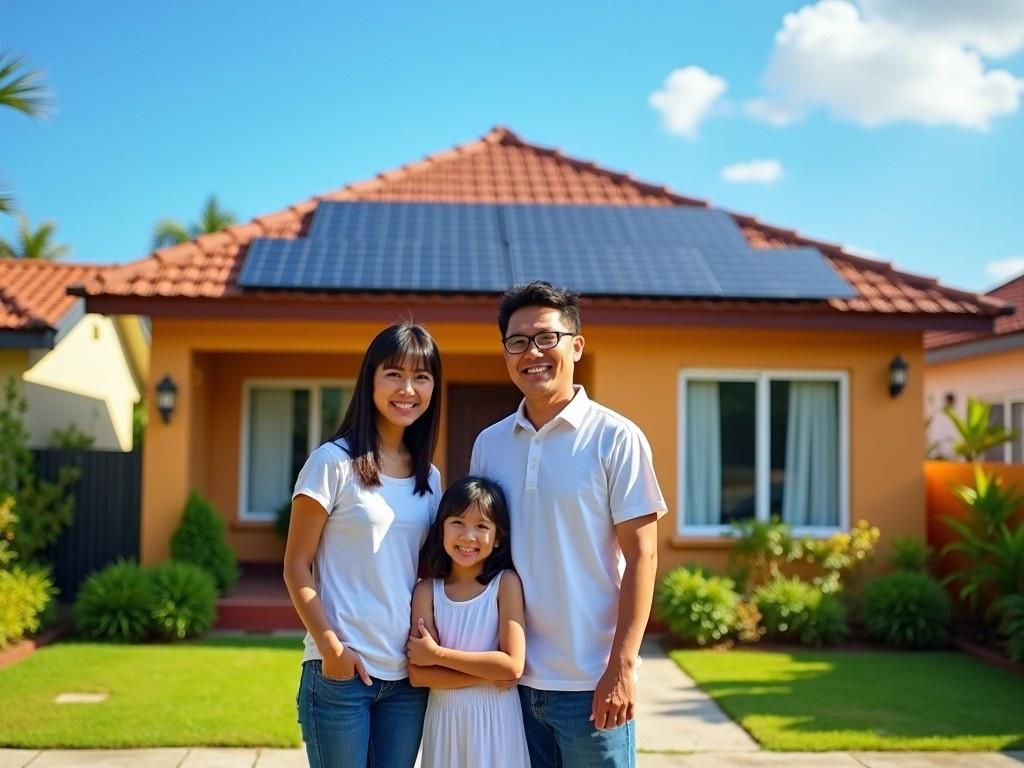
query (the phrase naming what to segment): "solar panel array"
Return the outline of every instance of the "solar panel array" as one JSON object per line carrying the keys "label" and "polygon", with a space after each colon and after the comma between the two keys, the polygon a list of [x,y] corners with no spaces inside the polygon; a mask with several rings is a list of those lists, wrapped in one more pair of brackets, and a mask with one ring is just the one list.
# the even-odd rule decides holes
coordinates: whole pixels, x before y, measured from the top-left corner
{"label": "solar panel array", "polygon": [[821,299],[856,295],[817,250],[810,248],[759,250],[751,248],[732,217],[721,211],[692,207],[652,207],[414,203],[322,202],[316,208],[307,237],[296,239],[257,238],[250,243],[238,284],[245,288],[332,290],[499,293],[513,285],[541,279],[591,295],[739,298]]}

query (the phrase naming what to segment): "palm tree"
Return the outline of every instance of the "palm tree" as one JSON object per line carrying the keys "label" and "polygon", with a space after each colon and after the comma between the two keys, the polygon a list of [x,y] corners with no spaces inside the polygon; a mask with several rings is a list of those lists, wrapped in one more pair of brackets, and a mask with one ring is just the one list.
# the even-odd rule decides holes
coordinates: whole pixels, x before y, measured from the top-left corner
{"label": "palm tree", "polygon": [[201,211],[199,221],[186,228],[183,224],[174,219],[169,218],[159,221],[154,229],[153,249],[156,249],[185,242],[200,235],[219,231],[237,222],[235,214],[221,208],[215,196],[211,194]]}
{"label": "palm tree", "polygon": [[6,258],[48,260],[56,260],[70,253],[71,249],[68,245],[59,245],[53,242],[56,226],[53,221],[45,221],[33,230],[26,215],[18,215],[18,232],[14,244],[0,238],[0,257]]}
{"label": "palm tree", "polygon": [[[0,53],[0,106],[11,108],[33,118],[43,117],[50,109],[49,90],[41,80],[43,72],[35,70],[24,71],[25,63],[24,58],[5,51]],[[15,204],[13,197],[0,186],[0,213],[13,213]]]}

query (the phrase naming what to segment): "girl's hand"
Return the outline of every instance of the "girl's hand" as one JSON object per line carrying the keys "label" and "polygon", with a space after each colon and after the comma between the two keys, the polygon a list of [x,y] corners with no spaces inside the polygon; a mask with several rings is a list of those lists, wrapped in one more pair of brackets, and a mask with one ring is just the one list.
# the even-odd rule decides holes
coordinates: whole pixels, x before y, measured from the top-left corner
{"label": "girl's hand", "polygon": [[324,654],[322,660],[322,671],[324,676],[330,679],[341,680],[349,680],[358,675],[365,686],[371,686],[372,682],[359,655],[344,645],[340,654]]}
{"label": "girl's hand", "polygon": [[418,637],[416,632],[411,634],[407,643],[407,655],[410,662],[418,666],[432,666],[437,664],[440,658],[440,647],[426,629],[424,619],[418,619],[417,627]]}

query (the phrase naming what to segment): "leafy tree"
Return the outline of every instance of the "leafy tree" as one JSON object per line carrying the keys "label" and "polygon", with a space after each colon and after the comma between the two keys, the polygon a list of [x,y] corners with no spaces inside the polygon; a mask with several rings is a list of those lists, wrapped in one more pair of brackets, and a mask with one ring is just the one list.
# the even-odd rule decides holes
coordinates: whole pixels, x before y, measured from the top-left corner
{"label": "leafy tree", "polygon": [[0,257],[6,258],[44,260],[56,260],[70,253],[70,247],[66,245],[59,245],[53,242],[56,226],[52,221],[45,221],[36,228],[31,227],[27,216],[18,214],[18,231],[16,240],[12,243],[0,238]]}
{"label": "leafy tree", "polygon": [[202,234],[207,234],[219,231],[237,222],[235,214],[222,208],[214,195],[211,195],[201,210],[199,221],[187,227],[175,219],[167,218],[158,222],[154,229],[153,248],[160,248],[185,242]]}
{"label": "leafy tree", "polygon": [[[33,118],[39,118],[47,113],[49,106],[49,90],[42,81],[42,72],[35,70],[27,70],[24,59],[8,51],[0,51],[0,106],[7,107]],[[8,194],[0,186],[0,213],[11,213],[14,209],[14,201],[12,196]]]}

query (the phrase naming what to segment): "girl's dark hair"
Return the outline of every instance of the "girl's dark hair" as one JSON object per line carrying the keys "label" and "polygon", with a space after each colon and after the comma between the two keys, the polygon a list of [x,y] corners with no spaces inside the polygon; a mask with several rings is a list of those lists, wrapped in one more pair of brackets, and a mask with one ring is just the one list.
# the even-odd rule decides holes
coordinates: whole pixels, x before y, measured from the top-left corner
{"label": "girl's dark hair", "polygon": [[377,409],[374,402],[374,377],[378,366],[401,367],[408,361],[418,369],[422,368],[432,375],[434,382],[433,394],[427,410],[404,430],[403,441],[410,453],[415,481],[415,493],[421,495],[430,492],[429,481],[432,460],[439,432],[442,374],[440,354],[435,341],[425,328],[408,321],[385,328],[372,341],[364,354],[352,397],[338,430],[327,442],[345,439],[356,473],[365,487],[380,486],[380,449],[377,427]]}
{"label": "girl's dark hair", "polygon": [[496,526],[495,547],[484,562],[482,571],[476,578],[479,583],[487,585],[500,571],[513,569],[510,542],[510,520],[505,496],[500,486],[490,479],[474,476],[466,476],[452,483],[441,498],[436,518],[430,529],[420,554],[420,574],[426,578],[448,578],[453,563],[444,548],[443,529],[446,518],[462,516],[471,505],[477,504],[484,518]]}

